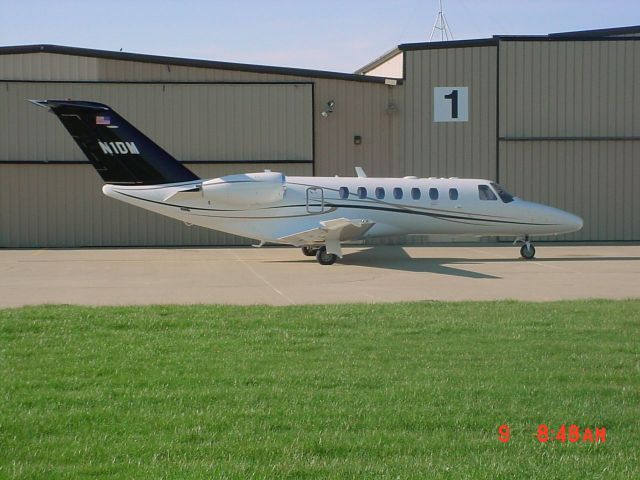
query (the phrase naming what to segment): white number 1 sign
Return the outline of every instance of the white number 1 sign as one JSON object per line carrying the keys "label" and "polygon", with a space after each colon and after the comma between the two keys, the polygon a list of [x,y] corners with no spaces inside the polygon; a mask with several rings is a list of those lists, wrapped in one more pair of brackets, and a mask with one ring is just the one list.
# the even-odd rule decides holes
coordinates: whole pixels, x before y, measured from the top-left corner
{"label": "white number 1 sign", "polygon": [[434,122],[464,122],[468,121],[468,87],[455,87],[434,87]]}

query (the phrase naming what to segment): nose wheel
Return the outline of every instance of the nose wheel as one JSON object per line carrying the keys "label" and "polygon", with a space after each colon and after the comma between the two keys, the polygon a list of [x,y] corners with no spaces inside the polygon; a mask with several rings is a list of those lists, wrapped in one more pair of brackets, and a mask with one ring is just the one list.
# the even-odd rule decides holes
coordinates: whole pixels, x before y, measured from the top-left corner
{"label": "nose wheel", "polygon": [[534,259],[535,255],[535,247],[529,242],[527,242],[521,246],[520,253],[522,257],[528,260]]}
{"label": "nose wheel", "polygon": [[520,254],[522,258],[529,260],[534,259],[536,251],[534,246],[529,240],[528,234],[524,239],[520,237],[515,240],[514,244],[522,243],[520,250]]}

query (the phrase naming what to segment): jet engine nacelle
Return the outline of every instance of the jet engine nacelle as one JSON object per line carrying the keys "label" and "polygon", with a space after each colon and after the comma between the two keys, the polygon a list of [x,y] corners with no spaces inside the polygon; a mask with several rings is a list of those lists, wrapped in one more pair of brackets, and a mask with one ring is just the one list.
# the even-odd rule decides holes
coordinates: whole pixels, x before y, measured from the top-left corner
{"label": "jet engine nacelle", "polygon": [[202,185],[202,193],[205,198],[214,202],[230,206],[241,207],[272,204],[281,201],[284,197],[286,187],[284,174],[276,172],[253,173],[230,175],[206,181]]}

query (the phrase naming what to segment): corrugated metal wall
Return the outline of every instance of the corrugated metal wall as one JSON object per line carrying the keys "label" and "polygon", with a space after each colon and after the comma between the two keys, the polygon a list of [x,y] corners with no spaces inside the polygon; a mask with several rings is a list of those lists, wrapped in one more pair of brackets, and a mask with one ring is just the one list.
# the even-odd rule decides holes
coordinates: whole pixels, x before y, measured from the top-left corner
{"label": "corrugated metal wall", "polygon": [[[640,131],[640,41],[624,39],[592,41],[501,39],[496,46],[469,46],[405,51],[405,85],[394,86],[349,80],[183,66],[49,54],[0,55],[0,79],[123,82],[157,82],[152,85],[73,84],[74,93],[43,91],[77,98],[98,87],[103,97],[177,157],[192,160],[212,160],[230,156],[239,160],[273,159],[277,157],[308,159],[311,147],[316,175],[353,175],[353,166],[362,165],[371,176],[448,176],[496,178],[519,195],[573,211],[585,217],[585,228],[569,239],[598,240],[639,240],[638,160]],[[245,242],[234,237],[193,229],[101,197],[99,177],[85,165],[18,166],[1,165],[0,245],[18,246],[233,244]],[[22,96],[29,94],[20,84],[0,84],[0,102],[8,108],[0,111],[0,158],[13,160],[44,159],[83,159],[59,124],[23,102]],[[433,88],[439,86],[467,86],[469,90],[469,122],[433,123]],[[198,92],[209,92],[206,85],[177,85],[181,82],[299,82],[299,87],[271,85],[246,96],[233,88],[205,102],[216,106],[209,115]],[[281,130],[228,114],[230,110],[245,112],[258,101],[263,113],[277,110],[287,118],[292,114],[304,120]],[[266,168],[293,174],[311,174],[311,164],[287,165],[202,165],[195,169],[204,176]],[[192,120],[233,125],[236,141],[216,151],[225,141],[188,122]],[[68,208],[73,214],[57,221],[42,205],[60,212]],[[38,219],[37,226],[17,220],[21,209]],[[320,113],[332,99],[335,103],[334,112],[323,118]],[[177,126],[166,119],[167,113],[187,120]],[[296,131],[282,142],[269,141],[292,130]],[[57,184],[69,186],[68,193],[54,191]],[[50,84],[37,87],[54,89],[68,85]],[[354,145],[354,135],[362,136],[362,145]],[[273,147],[256,149],[254,141]],[[32,142],[33,133],[47,140]]]}
{"label": "corrugated metal wall", "polygon": [[[393,124],[398,122],[397,112],[390,112],[388,106],[398,94],[399,86],[393,87],[382,84],[324,78],[315,78],[191,67],[102,59],[99,63],[99,76],[106,81],[142,81],[174,82],[249,81],[281,82],[286,81],[310,81],[314,82],[315,142],[315,175],[353,175],[355,166],[363,166],[371,175],[384,176],[405,170],[398,166],[397,138],[391,133]],[[335,102],[334,112],[325,118],[320,115],[330,100]],[[353,138],[356,134],[362,137],[362,144],[355,146]]]}
{"label": "corrugated metal wall", "polygon": [[[25,165],[15,164],[0,164],[0,245],[4,247],[65,247],[143,245],[148,246],[213,245],[249,245],[249,240],[194,226],[188,227],[178,221],[105,197],[101,190],[103,183],[91,165],[77,164]],[[248,164],[241,167],[246,171],[260,171],[266,168],[292,175],[311,175],[310,164]],[[198,175],[207,178],[238,172],[238,165],[187,165]]]}
{"label": "corrugated metal wall", "polygon": [[[450,177],[493,178],[496,170],[496,48],[489,46],[479,47],[430,49],[406,52],[406,80],[401,110],[404,153],[405,173],[421,176]],[[469,120],[465,122],[451,122],[437,123],[433,121],[433,87],[466,86],[469,90]]]}
{"label": "corrugated metal wall", "polygon": [[[25,101],[26,98],[70,98],[88,99],[107,103],[177,158],[186,161],[234,161],[248,163],[188,165],[207,179],[241,171],[260,171],[267,167],[290,174],[313,174],[312,84],[144,84],[116,83],[53,83],[7,82],[0,86],[0,104],[7,106],[0,111],[0,161],[86,161],[85,157],[57,119]],[[0,165],[0,245],[14,247],[51,247],[70,246],[246,244],[247,240],[195,227],[189,228],[180,223],[106,198],[101,193],[101,180],[90,165]],[[308,162],[299,164],[252,164],[279,160]]]}
{"label": "corrugated metal wall", "polygon": [[106,103],[177,158],[183,161],[313,161],[312,84],[195,84],[69,83],[6,83],[0,85],[0,104],[7,106],[0,111],[0,160],[87,160],[84,155],[59,122],[24,100],[30,98],[65,98],[84,99]]}
{"label": "corrugated metal wall", "polygon": [[8,54],[0,55],[0,80],[32,80],[53,81],[57,80],[72,81],[95,81],[99,79],[98,68],[100,60],[93,57],[78,56],[48,53],[22,53],[20,54]]}
{"label": "corrugated metal wall", "polygon": [[[382,84],[324,78],[316,78],[124,61],[40,53],[36,54],[0,55],[0,80],[92,81],[88,83],[0,83],[0,150],[0,161],[86,160],[58,121],[26,102],[25,98],[61,97],[102,101],[111,105],[120,113],[179,159],[195,161],[221,160],[252,161],[298,160],[311,161],[315,150],[315,175],[353,175],[353,166],[362,165],[371,175],[388,176],[396,163],[397,153],[390,127],[395,119],[386,109],[395,89]],[[101,193],[99,176],[87,165],[18,165],[0,164],[0,246],[18,247],[124,245],[226,245],[247,244],[248,240],[188,226],[106,198]],[[205,178],[268,168],[291,175],[313,175],[314,164],[243,164],[187,165]],[[319,114],[330,100],[335,101],[334,112],[325,118]],[[258,85],[224,85],[210,82],[262,82]],[[353,135],[361,135],[362,145],[354,145]],[[156,82],[142,84],[126,82]]]}
{"label": "corrugated metal wall", "polygon": [[[157,82],[164,85],[177,82],[289,82],[314,83],[315,159],[316,175],[352,175],[354,166],[363,166],[371,175],[384,176],[406,171],[398,165],[398,139],[394,132],[399,127],[398,110],[388,108],[390,103],[397,104],[402,87],[374,83],[334,79],[192,67],[107,59],[101,59],[41,53],[39,54],[0,55],[0,79],[29,80],[92,80],[106,82]],[[335,102],[334,112],[326,118],[320,115],[330,100]],[[354,135],[362,136],[362,144],[354,145]]]}
{"label": "corrugated metal wall", "polygon": [[[69,98],[88,99],[107,103],[181,161],[233,161],[247,163],[188,165],[197,173],[209,178],[237,172],[258,171],[268,168],[289,174],[312,175],[313,141],[312,84],[170,84],[92,83],[7,83],[0,86],[0,104],[7,106],[0,111],[0,161],[86,161],[85,157],[56,118],[26,102],[25,98]],[[104,197],[101,191],[102,181],[90,165],[0,165],[0,246],[17,247],[105,246],[112,245],[227,245],[247,244],[247,240],[195,227],[190,228],[180,223]],[[297,164],[277,164],[278,160],[308,162]],[[271,164],[251,164],[257,161],[275,163]]]}
{"label": "corrugated metal wall", "polygon": [[640,189],[637,184],[640,179],[640,142],[624,141],[533,141],[529,142],[501,142],[501,182],[524,198],[556,206],[578,214],[584,218],[584,227],[580,232],[562,237],[568,240],[640,240]]}
{"label": "corrugated metal wall", "polygon": [[562,238],[574,240],[640,240],[640,194],[636,185],[640,178],[638,162],[640,145],[640,42],[620,39],[615,41],[500,41],[500,125],[499,176],[502,183],[521,196],[574,212],[583,217],[585,224],[582,231]]}
{"label": "corrugated metal wall", "polygon": [[[395,105],[391,117],[398,117],[399,121],[392,124],[389,130],[390,142],[398,151],[398,161],[387,170],[386,175],[390,176],[451,177],[494,178],[496,166],[496,47],[473,47],[469,48],[443,48],[405,51],[405,82],[390,101]],[[433,121],[433,88],[445,86],[466,86],[469,90],[469,120],[465,122],[437,123]],[[385,239],[380,243],[396,243],[419,244],[429,241],[468,241],[474,239],[437,235]]]}
{"label": "corrugated metal wall", "polygon": [[500,137],[609,136],[627,136],[640,134],[640,123],[633,120],[640,107],[640,42],[632,40],[610,41],[557,41],[553,42],[517,41],[505,41],[500,43]]}

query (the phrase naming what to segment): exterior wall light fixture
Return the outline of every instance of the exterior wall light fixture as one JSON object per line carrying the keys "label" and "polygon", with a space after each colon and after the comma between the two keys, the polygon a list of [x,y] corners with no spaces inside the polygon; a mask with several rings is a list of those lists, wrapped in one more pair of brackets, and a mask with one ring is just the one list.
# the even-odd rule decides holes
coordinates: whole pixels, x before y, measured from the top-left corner
{"label": "exterior wall light fixture", "polygon": [[327,117],[328,117],[330,113],[333,113],[333,110],[335,105],[335,101],[331,100],[327,102],[326,107],[321,113],[322,116],[326,118]]}

